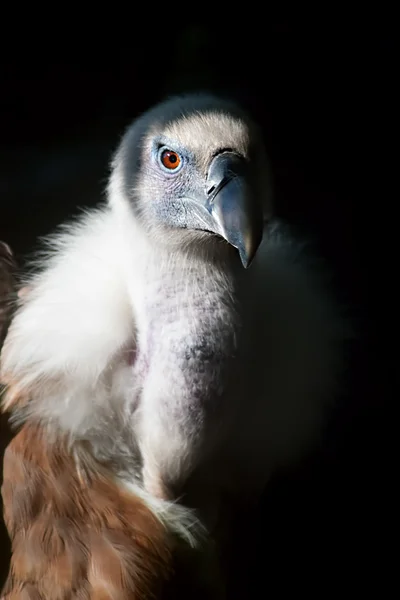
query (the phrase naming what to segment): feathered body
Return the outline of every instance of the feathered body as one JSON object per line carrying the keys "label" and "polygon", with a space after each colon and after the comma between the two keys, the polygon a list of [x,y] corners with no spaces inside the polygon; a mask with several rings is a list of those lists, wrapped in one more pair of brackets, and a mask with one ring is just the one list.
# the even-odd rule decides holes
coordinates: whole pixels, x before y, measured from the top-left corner
{"label": "feathered body", "polygon": [[[296,458],[317,437],[326,408],[332,400],[341,361],[341,343],[344,333],[343,324],[315,265],[279,223],[266,223],[263,238],[250,269],[242,269],[237,250],[223,239],[193,226],[197,214],[175,199],[185,197],[199,182],[217,146],[256,156],[257,194],[262,197],[265,218],[270,216],[270,189],[267,166],[250,122],[228,107],[201,98],[192,100],[186,113],[187,100],[170,102],[140,121],[127,133],[114,160],[106,204],[54,235],[40,270],[25,283],[30,288],[12,322],[1,357],[1,374],[8,388],[3,407],[19,422],[41,427],[48,439],[66,438],[71,454],[83,444],[91,457],[110,471],[119,487],[140,496],[171,530],[190,538],[191,513],[172,500],[195,507],[203,522],[211,532],[226,512],[225,502],[238,503],[257,497],[274,469]],[[199,159],[177,183],[165,182],[144,159],[152,138],[160,132]],[[177,111],[180,119],[174,120],[168,111]],[[171,218],[180,225],[172,228]]]}

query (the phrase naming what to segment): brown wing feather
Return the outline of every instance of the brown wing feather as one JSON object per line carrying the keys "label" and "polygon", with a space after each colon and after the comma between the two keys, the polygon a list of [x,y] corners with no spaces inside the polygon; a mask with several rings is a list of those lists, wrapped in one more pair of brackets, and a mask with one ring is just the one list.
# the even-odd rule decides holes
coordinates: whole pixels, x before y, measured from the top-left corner
{"label": "brown wing feather", "polygon": [[102,468],[96,469],[93,460],[83,452],[80,456],[84,465],[84,477],[80,474],[64,440],[49,443],[43,428],[33,425],[25,425],[8,446],[4,461],[4,480],[2,488],[5,521],[12,543],[12,555],[10,572],[3,593],[7,599],[37,598],[43,600],[65,600],[73,599],[102,600],[118,598],[122,600],[150,599],[158,596],[159,588],[168,577],[171,569],[171,541],[165,529],[140,499],[120,488]]}
{"label": "brown wing feather", "polygon": [[[13,299],[16,288],[16,283],[14,277],[16,266],[13,255],[8,245],[0,241],[0,351],[5,338],[11,318]],[[0,520],[0,544],[2,551],[2,561],[0,561],[0,581],[3,581],[6,574],[6,569],[8,549],[8,541],[6,532],[1,517]],[[1,464],[4,450],[11,437],[11,433],[7,423],[7,417],[0,414],[0,452]],[[0,401],[2,394],[2,387],[0,381]],[[1,500],[0,502],[0,508],[2,513]]]}

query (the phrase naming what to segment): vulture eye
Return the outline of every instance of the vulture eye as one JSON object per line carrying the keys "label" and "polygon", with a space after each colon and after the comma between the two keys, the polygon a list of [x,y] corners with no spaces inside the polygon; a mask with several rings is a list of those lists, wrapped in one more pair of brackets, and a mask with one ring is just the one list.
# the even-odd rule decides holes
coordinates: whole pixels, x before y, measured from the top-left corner
{"label": "vulture eye", "polygon": [[159,151],[158,158],[161,165],[164,169],[170,172],[179,170],[182,165],[182,160],[180,155],[175,151],[169,149],[165,147],[161,147]]}

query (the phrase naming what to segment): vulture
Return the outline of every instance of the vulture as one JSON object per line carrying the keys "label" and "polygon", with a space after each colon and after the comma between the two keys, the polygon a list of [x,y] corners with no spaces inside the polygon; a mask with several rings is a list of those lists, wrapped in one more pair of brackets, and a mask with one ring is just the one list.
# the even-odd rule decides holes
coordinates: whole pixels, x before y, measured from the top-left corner
{"label": "vulture", "polygon": [[37,268],[20,278],[21,293],[1,351],[2,406],[16,432],[5,453],[2,491],[5,521],[12,544],[11,566],[2,596],[7,599],[84,600],[165,598],[180,556],[203,598],[224,598],[223,549],[230,542],[232,517],[245,506],[254,506],[273,473],[299,459],[317,441],[337,391],[343,367],[344,322],[320,259],[275,215],[271,171],[261,132],[245,110],[228,99],[200,93],[169,98],[138,117],[124,133],[112,159],[105,199],[50,235],[37,259]]}

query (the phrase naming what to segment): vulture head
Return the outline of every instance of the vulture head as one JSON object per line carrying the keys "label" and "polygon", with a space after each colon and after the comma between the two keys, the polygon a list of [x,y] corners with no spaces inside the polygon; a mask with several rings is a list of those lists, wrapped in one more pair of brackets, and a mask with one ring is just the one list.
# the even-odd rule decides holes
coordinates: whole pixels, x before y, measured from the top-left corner
{"label": "vulture head", "polygon": [[266,155],[259,132],[247,115],[230,102],[212,96],[195,95],[174,98],[155,107],[140,118],[127,130],[115,155],[109,191],[111,205],[129,211],[155,243],[186,248],[193,247],[197,254],[201,246],[208,256],[221,248],[221,238],[237,249],[244,268],[249,266],[261,242],[265,220],[271,213],[271,180]]}

